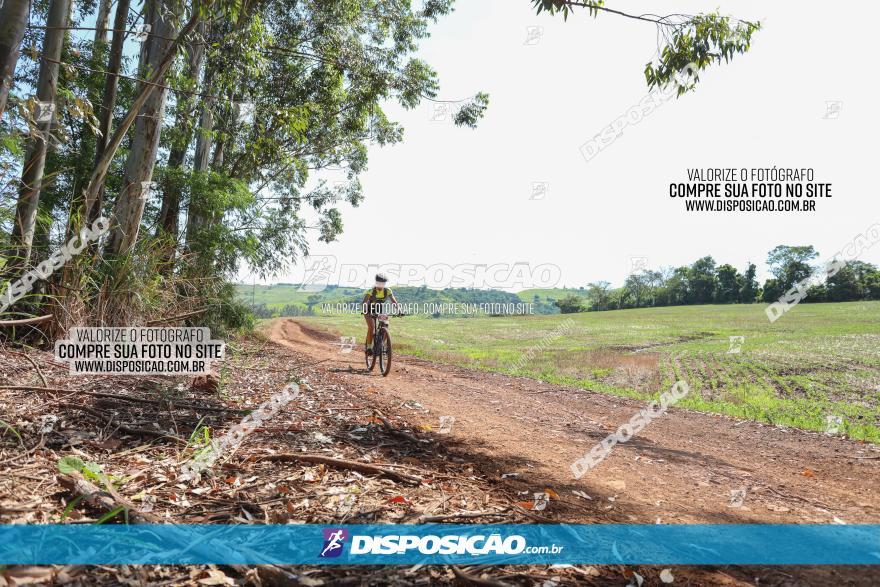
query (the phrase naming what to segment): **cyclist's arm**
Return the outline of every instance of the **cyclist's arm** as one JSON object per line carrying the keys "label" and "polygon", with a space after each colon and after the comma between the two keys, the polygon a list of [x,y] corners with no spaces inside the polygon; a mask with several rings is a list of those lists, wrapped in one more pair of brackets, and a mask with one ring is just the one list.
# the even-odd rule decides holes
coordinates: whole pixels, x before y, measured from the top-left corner
{"label": "cyclist's arm", "polygon": [[391,301],[395,308],[397,308],[397,312],[398,314],[402,314],[404,313],[402,309],[394,294],[393,293],[389,296]]}
{"label": "cyclist's arm", "polygon": [[365,294],[362,300],[362,313],[367,314],[368,312],[368,306],[370,298],[370,294]]}

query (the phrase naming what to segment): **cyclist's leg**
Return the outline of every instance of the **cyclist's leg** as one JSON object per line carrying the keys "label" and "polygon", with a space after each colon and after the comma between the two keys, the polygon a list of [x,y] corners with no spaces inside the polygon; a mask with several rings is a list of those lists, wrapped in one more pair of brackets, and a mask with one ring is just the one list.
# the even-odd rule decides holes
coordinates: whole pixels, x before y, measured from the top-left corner
{"label": "cyclist's leg", "polygon": [[367,323],[367,334],[365,342],[365,350],[369,352],[372,348],[372,341],[374,333],[374,322],[373,318],[369,315],[363,315]]}

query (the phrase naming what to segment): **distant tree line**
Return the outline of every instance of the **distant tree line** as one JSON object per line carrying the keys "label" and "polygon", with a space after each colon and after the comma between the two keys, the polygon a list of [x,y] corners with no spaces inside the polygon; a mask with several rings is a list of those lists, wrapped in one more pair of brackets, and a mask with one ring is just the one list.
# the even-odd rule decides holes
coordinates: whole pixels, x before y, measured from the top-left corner
{"label": "distant tree line", "polygon": [[589,284],[586,297],[571,295],[554,302],[562,313],[680,305],[751,303],[759,302],[770,303],[776,301],[795,284],[809,280],[805,302],[836,302],[880,299],[880,271],[877,266],[861,261],[850,261],[832,277],[824,279],[813,277],[818,269],[810,263],[819,256],[813,246],[799,246],[779,245],[768,253],[767,263],[773,276],[760,286],[756,278],[756,265],[750,262],[742,273],[730,264],[717,265],[712,256],[704,256],[688,266],[662,268],[658,270],[642,270],[629,275],[621,288],[613,289],[608,281],[600,281]]}
{"label": "distant tree line", "polygon": [[[323,315],[321,304],[330,304],[334,306],[344,304],[353,310],[360,308],[365,290],[357,287],[356,293],[351,293],[352,288],[340,288],[336,286],[330,286],[320,292],[309,295],[304,303],[288,303],[282,306],[268,306],[265,302],[255,303],[248,302],[250,295],[242,290],[238,292],[239,298],[250,307],[256,318],[268,318],[282,316],[308,316]],[[504,291],[469,288],[447,288],[440,290],[430,289],[426,286],[413,287],[409,286],[392,287],[400,303],[421,305],[458,303],[463,304],[484,304],[493,303],[514,304],[523,302],[516,294]],[[546,313],[555,313],[559,311],[552,306]],[[294,290],[299,286],[292,284],[284,284]],[[268,288],[277,287],[282,284],[277,284]]]}
{"label": "distant tree line", "polygon": [[283,307],[274,309],[269,307],[264,303],[252,304],[249,307],[255,318],[265,319],[277,317],[300,316],[311,316],[316,313],[310,308],[295,304],[285,304]]}

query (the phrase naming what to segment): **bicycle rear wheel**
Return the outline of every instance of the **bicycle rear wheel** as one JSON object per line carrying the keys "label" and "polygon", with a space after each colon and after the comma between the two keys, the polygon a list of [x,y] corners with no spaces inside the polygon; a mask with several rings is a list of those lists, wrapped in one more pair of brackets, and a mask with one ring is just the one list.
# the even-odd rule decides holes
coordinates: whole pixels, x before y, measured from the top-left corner
{"label": "bicycle rear wheel", "polygon": [[383,377],[389,374],[391,367],[392,352],[390,335],[387,330],[383,330],[381,334],[381,351],[379,355],[379,359],[380,371]]}

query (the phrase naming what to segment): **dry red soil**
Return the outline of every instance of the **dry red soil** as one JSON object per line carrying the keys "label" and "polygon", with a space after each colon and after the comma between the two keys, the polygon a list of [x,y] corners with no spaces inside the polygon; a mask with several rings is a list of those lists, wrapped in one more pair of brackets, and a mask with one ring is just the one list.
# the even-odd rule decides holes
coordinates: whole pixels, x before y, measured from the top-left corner
{"label": "dry red soil", "polygon": [[[575,479],[569,466],[646,405],[642,402],[533,380],[438,364],[397,354],[389,377],[366,371],[362,352],[343,353],[337,338],[289,318],[272,321],[267,331],[272,340],[322,362],[321,366],[355,391],[374,395],[377,404],[414,406],[411,420],[437,429],[441,415],[456,418],[448,438],[455,451],[477,462],[487,475],[517,474],[504,480],[523,493],[550,487],[561,497],[552,507],[557,520],[575,523],[875,523],[880,519],[880,447],[833,436],[674,408],[652,422],[628,442],[616,445],[608,458],[580,479]],[[880,584],[878,566],[853,569],[816,569],[790,584]],[[739,506],[731,492],[746,491]],[[790,576],[792,568],[779,572]],[[573,494],[577,490],[591,499]]]}

